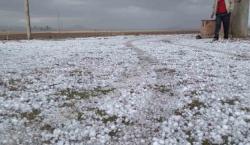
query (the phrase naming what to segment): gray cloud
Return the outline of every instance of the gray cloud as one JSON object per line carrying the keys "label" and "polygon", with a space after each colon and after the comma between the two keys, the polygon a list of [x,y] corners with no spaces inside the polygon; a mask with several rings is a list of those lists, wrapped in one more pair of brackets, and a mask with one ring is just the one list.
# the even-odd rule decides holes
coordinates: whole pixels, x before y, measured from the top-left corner
{"label": "gray cloud", "polygon": [[[211,11],[212,0],[30,0],[31,13],[33,26],[41,26],[48,25],[57,28],[58,22],[65,28],[76,27],[90,29],[88,28],[97,29],[170,29],[168,28],[177,29],[199,28],[201,18],[202,19],[209,18]],[[24,19],[23,0],[0,0],[0,17],[1,21],[0,26],[24,26],[25,22]]]}

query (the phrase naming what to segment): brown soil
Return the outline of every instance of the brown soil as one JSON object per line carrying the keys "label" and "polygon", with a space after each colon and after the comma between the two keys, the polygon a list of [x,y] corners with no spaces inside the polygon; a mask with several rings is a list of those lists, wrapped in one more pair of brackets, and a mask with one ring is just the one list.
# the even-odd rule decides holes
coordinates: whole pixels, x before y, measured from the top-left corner
{"label": "brown soil", "polygon": [[[109,36],[128,35],[156,35],[175,34],[183,34],[198,33],[198,31],[193,30],[189,30],[187,31],[123,31],[125,32],[119,31],[72,31],[54,32],[36,32],[32,33],[32,39],[58,39],[69,38],[88,37],[92,37]],[[18,33],[14,32],[8,33],[1,33],[0,31],[0,40],[19,40],[26,39],[26,34],[24,33]]]}

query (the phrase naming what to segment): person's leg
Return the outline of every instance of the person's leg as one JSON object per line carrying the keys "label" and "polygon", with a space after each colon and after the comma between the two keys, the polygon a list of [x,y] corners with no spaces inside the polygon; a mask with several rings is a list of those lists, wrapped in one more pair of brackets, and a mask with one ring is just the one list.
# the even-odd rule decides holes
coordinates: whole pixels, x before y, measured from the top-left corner
{"label": "person's leg", "polygon": [[222,17],[223,24],[224,30],[224,39],[228,39],[230,26],[230,16],[231,14],[230,13]]}
{"label": "person's leg", "polygon": [[218,14],[216,16],[216,25],[214,37],[214,40],[218,40],[219,38],[219,34],[221,27],[221,20],[222,22],[221,16],[222,15]]}

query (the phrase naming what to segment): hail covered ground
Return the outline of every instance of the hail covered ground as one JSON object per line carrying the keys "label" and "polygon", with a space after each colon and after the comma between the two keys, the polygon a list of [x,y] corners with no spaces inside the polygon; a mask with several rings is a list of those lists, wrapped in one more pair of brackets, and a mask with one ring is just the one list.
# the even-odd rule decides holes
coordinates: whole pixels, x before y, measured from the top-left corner
{"label": "hail covered ground", "polygon": [[124,36],[70,39],[60,40],[41,40],[0,42],[0,145],[31,144],[55,144],[59,145],[68,144],[101,145],[107,144],[120,145],[147,144],[158,145],[165,144],[169,145],[208,144],[235,144],[250,145],[250,139],[250,40],[240,40],[220,41],[212,43],[208,39],[196,40],[194,35],[168,35],[156,36]]}

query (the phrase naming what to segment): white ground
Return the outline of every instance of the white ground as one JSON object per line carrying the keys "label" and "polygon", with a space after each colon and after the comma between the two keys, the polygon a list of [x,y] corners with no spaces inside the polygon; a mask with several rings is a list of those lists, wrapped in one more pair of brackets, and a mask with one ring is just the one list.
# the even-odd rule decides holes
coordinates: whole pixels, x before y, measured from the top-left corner
{"label": "white ground", "polygon": [[44,41],[40,40],[0,42],[0,145],[31,144],[87,144],[91,145],[114,144],[127,145],[164,144],[168,145],[175,144],[183,145],[194,144],[208,145],[213,144],[224,144],[229,145],[233,144],[250,145],[250,41],[228,41],[209,43],[210,40],[195,40],[193,35],[170,35],[168,36],[125,36],[101,38],[72,39],[55,41]]}

